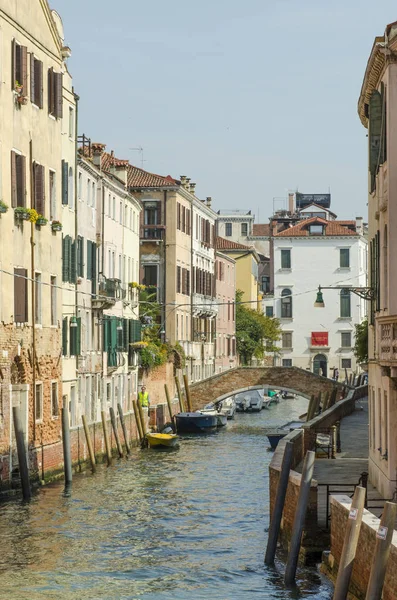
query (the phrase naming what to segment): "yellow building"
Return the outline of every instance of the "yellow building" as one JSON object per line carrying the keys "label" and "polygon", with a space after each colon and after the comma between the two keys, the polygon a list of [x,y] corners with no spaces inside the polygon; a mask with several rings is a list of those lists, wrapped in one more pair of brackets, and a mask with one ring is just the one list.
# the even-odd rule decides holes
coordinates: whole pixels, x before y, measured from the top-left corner
{"label": "yellow building", "polygon": [[243,294],[242,298],[243,302],[247,302],[249,307],[253,309],[260,309],[258,273],[258,267],[260,260],[255,248],[238,243],[221,237],[217,237],[217,250],[230,257],[235,260],[236,278],[236,290],[241,290]]}

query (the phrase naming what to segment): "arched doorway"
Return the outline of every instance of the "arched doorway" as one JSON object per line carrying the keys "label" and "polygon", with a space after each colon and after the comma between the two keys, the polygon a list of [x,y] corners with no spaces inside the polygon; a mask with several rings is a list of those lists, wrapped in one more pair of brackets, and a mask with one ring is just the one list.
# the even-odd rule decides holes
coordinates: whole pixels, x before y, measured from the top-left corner
{"label": "arched doorway", "polygon": [[327,376],[327,359],[325,355],[321,354],[318,354],[314,357],[313,362],[313,373],[319,375]]}

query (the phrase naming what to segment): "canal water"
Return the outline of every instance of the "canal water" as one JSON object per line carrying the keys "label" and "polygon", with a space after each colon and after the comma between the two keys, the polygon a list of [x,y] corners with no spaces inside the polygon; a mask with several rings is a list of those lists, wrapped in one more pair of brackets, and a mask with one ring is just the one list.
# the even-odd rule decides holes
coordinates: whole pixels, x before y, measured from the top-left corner
{"label": "canal water", "polygon": [[328,600],[332,595],[329,585],[314,569],[299,569],[296,589],[285,589],[282,579],[284,564],[278,560],[275,568],[269,569],[263,563],[269,519],[268,506],[268,465],[272,456],[262,428],[295,419],[306,409],[307,400],[285,400],[258,414],[237,414],[225,429],[211,435],[183,437],[179,450],[168,452],[135,449],[130,460],[119,460],[112,468],[101,467],[97,473],[75,476],[71,495],[65,497],[61,482],[42,488],[29,505],[14,501],[0,506],[0,598],[10,600],[62,599],[91,600],[187,600],[285,599],[294,598]]}

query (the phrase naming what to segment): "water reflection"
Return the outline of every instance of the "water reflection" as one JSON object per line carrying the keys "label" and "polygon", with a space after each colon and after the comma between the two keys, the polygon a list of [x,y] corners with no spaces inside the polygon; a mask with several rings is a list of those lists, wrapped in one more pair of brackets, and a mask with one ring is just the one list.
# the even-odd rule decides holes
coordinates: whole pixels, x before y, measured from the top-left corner
{"label": "water reflection", "polygon": [[239,598],[303,598],[330,599],[331,594],[325,582],[311,570],[299,570],[298,589],[285,590],[282,579],[284,567],[280,562],[272,570],[263,565],[268,519],[268,467],[271,457],[260,429],[269,423],[279,424],[295,418],[305,410],[306,400],[287,400],[259,414],[241,414],[225,429],[214,435],[184,438],[178,452],[163,453],[147,450],[135,450],[130,460],[121,460],[112,468],[101,467],[95,475],[89,474],[74,478],[72,493],[63,493],[63,484],[44,487],[29,505],[10,503],[2,506],[0,521],[0,568],[2,584],[0,596],[10,600],[60,598],[174,600],[218,598],[224,600]]}

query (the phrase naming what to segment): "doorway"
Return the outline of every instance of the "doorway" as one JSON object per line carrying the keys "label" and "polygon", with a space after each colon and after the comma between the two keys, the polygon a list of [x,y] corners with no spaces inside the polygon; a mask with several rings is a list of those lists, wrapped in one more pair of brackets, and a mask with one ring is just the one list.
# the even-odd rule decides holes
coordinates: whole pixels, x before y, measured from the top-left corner
{"label": "doorway", "polygon": [[327,377],[327,359],[325,355],[321,354],[318,354],[314,357],[313,362],[313,373],[319,375],[323,375],[321,376]]}

